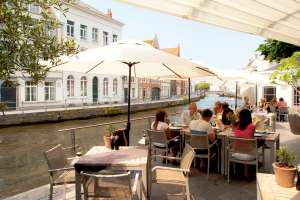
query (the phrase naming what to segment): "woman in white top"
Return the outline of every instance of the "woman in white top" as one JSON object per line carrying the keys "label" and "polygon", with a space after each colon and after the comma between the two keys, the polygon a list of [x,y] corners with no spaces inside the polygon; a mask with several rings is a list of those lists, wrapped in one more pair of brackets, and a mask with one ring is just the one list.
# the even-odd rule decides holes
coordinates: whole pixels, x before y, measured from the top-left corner
{"label": "woman in white top", "polygon": [[167,114],[164,110],[161,110],[157,111],[155,120],[156,121],[152,122],[151,127],[152,130],[165,130],[169,128],[169,125],[166,123],[167,119]]}

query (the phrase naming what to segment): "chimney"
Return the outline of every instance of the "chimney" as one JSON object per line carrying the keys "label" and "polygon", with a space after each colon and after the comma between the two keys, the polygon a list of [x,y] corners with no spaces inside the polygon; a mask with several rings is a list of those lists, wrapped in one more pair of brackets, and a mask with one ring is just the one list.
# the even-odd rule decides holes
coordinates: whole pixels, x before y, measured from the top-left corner
{"label": "chimney", "polygon": [[107,14],[106,15],[111,18],[112,18],[112,13],[111,9],[107,9]]}

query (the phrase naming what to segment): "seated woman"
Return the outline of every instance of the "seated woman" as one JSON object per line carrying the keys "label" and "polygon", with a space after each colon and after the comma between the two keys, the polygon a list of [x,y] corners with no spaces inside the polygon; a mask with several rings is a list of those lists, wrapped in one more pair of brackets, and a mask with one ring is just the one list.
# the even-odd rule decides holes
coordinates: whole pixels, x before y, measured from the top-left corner
{"label": "seated woman", "polygon": [[[156,113],[155,121],[151,123],[151,129],[154,130],[164,131],[167,137],[167,139],[172,139],[171,134],[169,127],[169,126],[167,123],[167,113],[163,110],[158,110]],[[171,147],[177,146],[179,145],[179,141],[177,142],[173,140],[169,142],[169,148],[171,148],[172,148],[172,154],[173,157],[176,157],[178,150],[178,148],[174,148]],[[177,162],[175,160],[171,160],[172,164],[173,163]]]}
{"label": "seated woman", "polygon": [[236,118],[234,113],[232,109],[228,108],[224,110],[222,116],[222,120],[221,120],[224,127],[224,129],[225,129],[232,126],[236,121]]}
{"label": "seated woman", "polygon": [[252,123],[252,119],[250,110],[246,109],[242,109],[239,113],[238,117],[239,119],[239,120],[233,127],[233,134],[237,137],[249,138],[253,138],[254,136],[255,131],[255,127]]}

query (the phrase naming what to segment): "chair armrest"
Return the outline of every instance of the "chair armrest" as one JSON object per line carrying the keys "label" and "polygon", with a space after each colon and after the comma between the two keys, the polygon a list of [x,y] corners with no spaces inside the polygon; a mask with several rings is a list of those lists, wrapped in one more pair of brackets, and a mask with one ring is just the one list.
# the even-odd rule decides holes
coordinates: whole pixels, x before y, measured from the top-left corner
{"label": "chair armrest", "polygon": [[210,143],[209,148],[214,147],[212,146],[217,145],[218,140],[216,140],[211,144]]}
{"label": "chair armrest", "polygon": [[65,167],[65,168],[51,169],[48,170],[48,172],[54,172],[65,171],[69,171],[74,170],[74,167]]}
{"label": "chair armrest", "polygon": [[176,141],[180,140],[180,137],[178,136],[176,136],[168,140],[168,142],[172,141]]}
{"label": "chair armrest", "polygon": [[189,170],[187,170],[179,168],[175,168],[162,166],[156,166],[152,168],[152,172],[153,172],[158,169],[165,170],[177,171],[184,172],[189,172]]}

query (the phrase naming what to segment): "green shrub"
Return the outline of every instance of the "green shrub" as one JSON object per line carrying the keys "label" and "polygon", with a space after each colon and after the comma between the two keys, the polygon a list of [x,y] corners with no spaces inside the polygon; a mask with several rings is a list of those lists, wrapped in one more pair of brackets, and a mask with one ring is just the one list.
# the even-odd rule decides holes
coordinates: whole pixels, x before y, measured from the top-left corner
{"label": "green shrub", "polygon": [[104,108],[104,111],[103,111],[105,115],[113,115],[120,114],[121,113],[121,109],[116,107],[108,107]]}
{"label": "green shrub", "polygon": [[294,153],[288,150],[287,151],[287,147],[280,147],[282,148],[278,149],[276,153],[277,153],[278,161],[279,159],[278,165],[281,167],[288,167],[293,166],[293,161],[294,161],[296,157]]}
{"label": "green shrub", "polygon": [[183,104],[188,104],[189,103],[189,99],[188,96],[184,96],[183,99]]}

